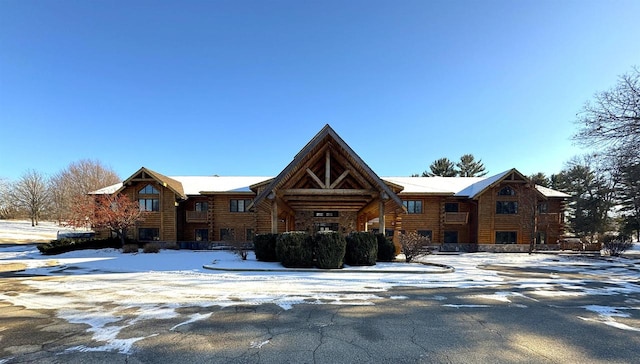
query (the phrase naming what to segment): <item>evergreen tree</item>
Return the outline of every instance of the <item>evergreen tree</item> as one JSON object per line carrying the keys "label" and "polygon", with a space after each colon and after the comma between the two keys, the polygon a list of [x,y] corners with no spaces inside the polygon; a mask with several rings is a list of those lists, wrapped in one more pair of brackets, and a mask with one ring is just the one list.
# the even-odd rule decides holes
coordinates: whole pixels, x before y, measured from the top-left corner
{"label": "evergreen tree", "polygon": [[453,177],[457,175],[457,171],[456,171],[454,163],[445,157],[446,158],[441,158],[433,162],[430,166],[430,172],[424,171],[422,174],[423,177],[432,176]]}
{"label": "evergreen tree", "polygon": [[475,157],[471,154],[464,154],[456,165],[458,168],[458,172],[457,172],[460,177],[480,177],[488,174],[481,160],[475,161]]}
{"label": "evergreen tree", "polygon": [[537,185],[545,187],[550,187],[551,185],[551,179],[546,176],[545,173],[541,172],[537,172],[536,174],[533,174],[529,176],[530,181],[536,185]]}

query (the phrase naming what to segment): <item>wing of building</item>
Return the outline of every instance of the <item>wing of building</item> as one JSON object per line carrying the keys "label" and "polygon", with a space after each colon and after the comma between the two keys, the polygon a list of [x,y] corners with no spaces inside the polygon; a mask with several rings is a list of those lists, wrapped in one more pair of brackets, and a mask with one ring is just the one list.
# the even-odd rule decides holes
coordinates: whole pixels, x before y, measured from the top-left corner
{"label": "wing of building", "polygon": [[224,241],[229,239],[250,241],[256,233],[333,230],[341,232],[364,231],[384,232],[396,242],[401,233],[414,231],[430,238],[433,243],[452,250],[472,248],[490,251],[526,251],[533,240],[539,245],[556,244],[564,231],[564,204],[569,195],[533,184],[515,168],[489,177],[379,177],[330,126],[326,125],[293,159],[276,177],[166,176],[143,166],[121,183],[92,192],[97,195],[119,193],[126,194],[148,212],[145,219],[132,233],[131,238],[143,241],[193,242]]}

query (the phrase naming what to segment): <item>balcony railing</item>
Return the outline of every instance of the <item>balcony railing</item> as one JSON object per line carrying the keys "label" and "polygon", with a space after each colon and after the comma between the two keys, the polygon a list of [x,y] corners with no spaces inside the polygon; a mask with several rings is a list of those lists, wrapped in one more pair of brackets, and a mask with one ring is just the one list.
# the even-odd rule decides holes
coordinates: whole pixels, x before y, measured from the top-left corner
{"label": "balcony railing", "polygon": [[188,223],[205,222],[207,222],[207,211],[186,211],[186,219]]}
{"label": "balcony railing", "polygon": [[468,212],[445,212],[445,224],[467,224],[468,222]]}

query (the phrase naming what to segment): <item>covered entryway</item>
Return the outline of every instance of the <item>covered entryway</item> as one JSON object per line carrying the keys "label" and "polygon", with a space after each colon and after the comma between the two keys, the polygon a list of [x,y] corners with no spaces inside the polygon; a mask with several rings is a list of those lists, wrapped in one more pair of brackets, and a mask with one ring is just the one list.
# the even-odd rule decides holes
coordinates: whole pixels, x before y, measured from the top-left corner
{"label": "covered entryway", "polygon": [[403,188],[381,180],[327,124],[298,154],[290,164],[274,179],[251,187],[258,194],[252,206],[258,209],[258,224],[260,228],[261,215],[267,214],[270,222],[269,231],[274,233],[292,230],[314,232],[325,230],[331,230],[345,233],[367,230],[367,221],[377,218],[382,232],[391,222],[386,222],[387,216],[392,216],[394,225],[397,217],[404,213],[404,207],[397,195]]}

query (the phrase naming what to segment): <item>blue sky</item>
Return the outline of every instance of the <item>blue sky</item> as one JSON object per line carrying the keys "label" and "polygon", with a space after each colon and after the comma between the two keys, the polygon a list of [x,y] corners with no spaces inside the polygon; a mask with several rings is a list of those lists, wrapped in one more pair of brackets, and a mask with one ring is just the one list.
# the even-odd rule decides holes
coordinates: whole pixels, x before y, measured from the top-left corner
{"label": "blue sky", "polygon": [[481,159],[492,175],[515,166],[526,175],[539,171],[558,173],[567,159],[583,151],[572,145],[575,115],[595,93],[613,87],[618,77],[640,63],[640,1],[544,1],[105,1],[57,1],[1,0],[0,5],[0,176],[14,181],[29,168],[50,175],[81,159],[97,159],[126,178],[142,165],[167,175],[277,175],[315,134],[328,122],[379,176],[406,176],[426,170],[431,162],[443,156],[455,160],[469,152]]}

